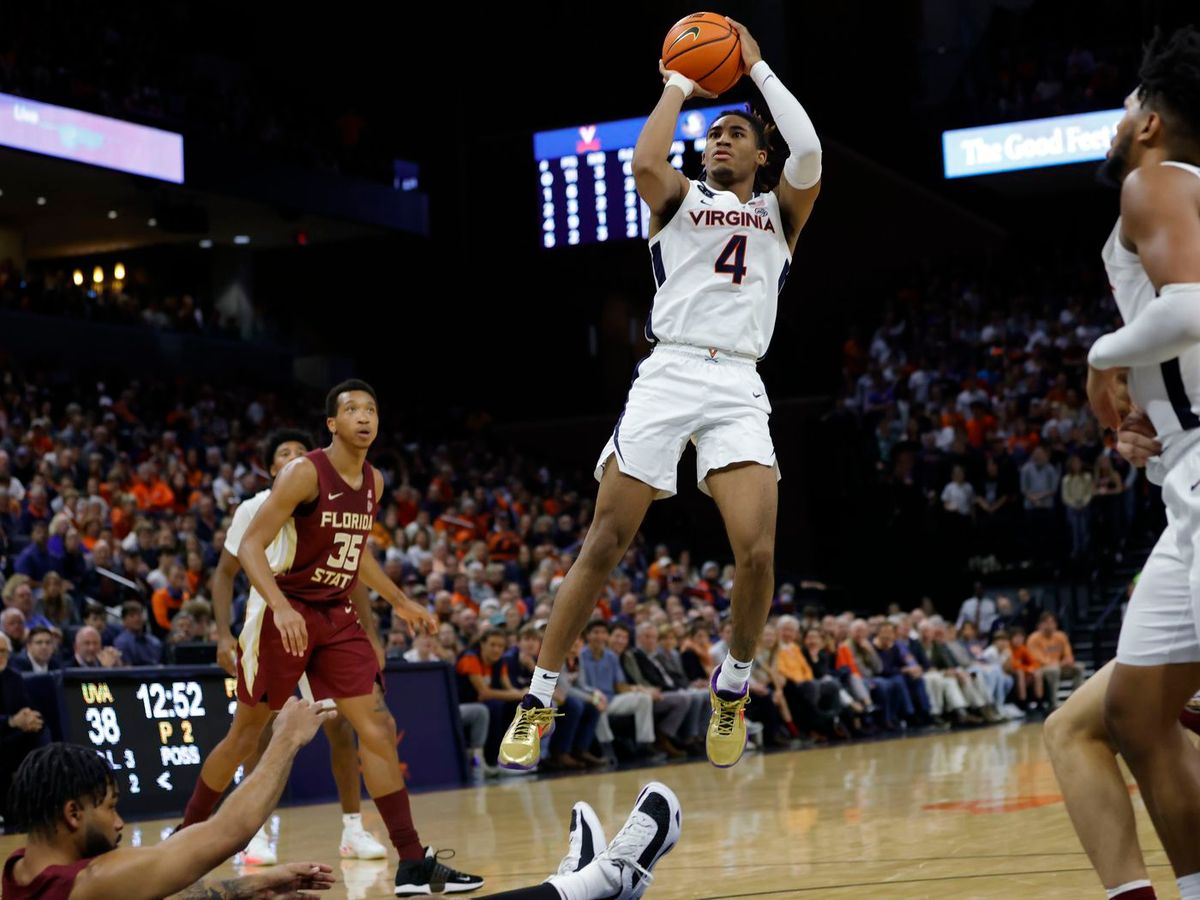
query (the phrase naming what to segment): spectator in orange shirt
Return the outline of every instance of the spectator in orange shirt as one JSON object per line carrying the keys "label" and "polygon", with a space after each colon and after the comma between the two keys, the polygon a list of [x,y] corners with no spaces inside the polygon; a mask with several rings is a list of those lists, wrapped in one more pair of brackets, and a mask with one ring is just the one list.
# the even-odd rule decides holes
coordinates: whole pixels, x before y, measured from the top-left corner
{"label": "spectator in orange shirt", "polygon": [[113,536],[118,542],[123,540],[132,531],[137,513],[137,500],[130,494],[116,494],[111,514]]}
{"label": "spectator in orange shirt", "polygon": [[138,469],[138,474],[132,489],[138,508],[143,511],[166,512],[172,508],[175,499],[173,491],[158,475],[155,463],[147,462],[140,465]]}
{"label": "spectator in orange shirt", "polygon": [[988,433],[996,427],[998,421],[988,410],[987,405],[981,401],[973,401],[970,407],[971,413],[964,423],[967,435],[968,442],[974,449],[982,449]]}
{"label": "spectator in orange shirt", "polygon": [[1011,651],[1010,669],[1016,680],[1016,692],[1019,703],[1027,704],[1028,687],[1032,686],[1035,700],[1028,706],[1041,705],[1044,695],[1044,681],[1039,664],[1026,645],[1026,635],[1022,628],[1013,628],[1010,638]]}
{"label": "spectator in orange shirt", "polygon": [[808,731],[826,739],[834,737],[849,737],[848,733],[840,721],[841,704],[837,682],[817,680],[799,642],[800,622],[795,616],[786,615],[779,618],[777,625],[779,645],[775,663],[777,671],[785,681],[783,692],[793,719],[802,732]]}
{"label": "spectator in orange shirt", "polygon": [[647,572],[647,578],[655,580],[660,584],[665,584],[673,563],[666,545],[658,545],[655,549],[654,560],[650,565]]}
{"label": "spectator in orange shirt", "polygon": [[416,520],[419,509],[420,494],[410,485],[402,485],[393,492],[398,523],[401,527],[405,527]]}
{"label": "spectator in orange shirt", "polygon": [[177,562],[170,566],[167,586],[153,592],[151,603],[155,630],[160,630],[163,635],[170,633],[171,621],[175,615],[191,597],[186,588],[186,569]]}
{"label": "spectator in orange shirt", "polygon": [[516,560],[521,546],[521,537],[512,529],[509,514],[499,511],[495,517],[493,530],[488,536],[487,541],[489,558],[493,561],[504,563]]}
{"label": "spectator in orange shirt", "polygon": [[186,580],[186,587],[189,593],[193,596],[200,592],[205,574],[203,559],[200,553],[196,551],[189,551],[187,555]]}
{"label": "spectator in orange shirt", "polygon": [[471,596],[469,577],[465,574],[460,574],[455,576],[453,583],[453,591],[451,597],[452,606],[456,609],[465,607],[479,613],[479,606]]}
{"label": "spectator in orange shirt", "polygon": [[1024,418],[1017,418],[1011,431],[1007,443],[1009,454],[1017,456],[1028,455],[1041,444],[1041,438],[1037,429],[1029,427]]}
{"label": "spectator in orange shirt", "polygon": [[39,457],[54,450],[54,440],[47,432],[47,426],[51,423],[45,418],[35,418],[31,423],[31,429],[28,438],[33,446],[35,453]]}
{"label": "spectator in orange shirt", "polygon": [[1074,659],[1073,652],[1069,639],[1065,633],[1058,629],[1056,618],[1053,613],[1046,612],[1039,618],[1037,631],[1028,638],[1028,649],[1040,666],[1043,677],[1046,683],[1049,703],[1052,710],[1058,706],[1057,694],[1060,681],[1064,675],[1072,679],[1072,689],[1078,686],[1079,671]]}

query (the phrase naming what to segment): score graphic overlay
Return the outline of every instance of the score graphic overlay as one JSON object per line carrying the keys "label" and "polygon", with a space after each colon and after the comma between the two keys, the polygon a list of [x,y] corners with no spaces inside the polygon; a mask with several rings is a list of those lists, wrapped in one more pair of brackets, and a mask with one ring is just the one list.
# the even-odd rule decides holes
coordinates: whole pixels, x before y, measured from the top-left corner
{"label": "score graphic overlay", "polygon": [[92,676],[72,674],[64,675],[68,737],[72,742],[92,747],[111,764],[120,789],[122,810],[132,815],[166,814],[182,808],[193,789],[203,760],[228,730],[236,700],[236,680],[218,671],[155,678],[153,671],[137,670],[126,673],[108,673]]}
{"label": "score graphic overlay", "polygon": [[[632,168],[633,148],[646,121],[644,117],[534,133],[534,156],[537,164],[542,246],[546,248],[648,237],[649,211],[636,192]],[[682,169],[686,152],[702,153],[708,128],[722,111],[740,106],[736,104],[686,110],[680,114],[668,159],[676,169]]]}

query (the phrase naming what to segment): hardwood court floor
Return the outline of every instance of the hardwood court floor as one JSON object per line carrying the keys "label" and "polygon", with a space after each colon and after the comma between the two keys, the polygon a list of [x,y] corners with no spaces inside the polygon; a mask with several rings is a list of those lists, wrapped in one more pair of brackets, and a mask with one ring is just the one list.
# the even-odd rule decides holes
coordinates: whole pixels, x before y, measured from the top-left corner
{"label": "hardwood court floor", "polygon": [[[702,763],[548,780],[507,779],[497,785],[414,796],[414,814],[424,842],[458,850],[454,865],[486,876],[488,892],[539,882],[555,869],[565,850],[569,810],[578,798],[592,803],[610,836],[620,827],[642,783],[659,778],[676,790],[683,808],[682,839],[658,866],[648,895],[656,900],[742,897],[923,898],[1104,897],[1072,830],[1036,725],[1010,724],[991,728],[772,755],[749,754],[732,770],[720,771]],[[334,805],[281,809],[278,822],[280,859],[329,861],[342,881],[325,898],[389,898],[396,862],[337,861],[340,813]],[[1171,872],[1137,794],[1133,794],[1144,848],[1159,897],[1177,896]],[[159,839],[159,828],[173,822],[130,824],[147,844]],[[367,826],[383,838],[379,818],[368,801],[363,807]],[[0,837],[0,851],[7,855],[18,839]]]}

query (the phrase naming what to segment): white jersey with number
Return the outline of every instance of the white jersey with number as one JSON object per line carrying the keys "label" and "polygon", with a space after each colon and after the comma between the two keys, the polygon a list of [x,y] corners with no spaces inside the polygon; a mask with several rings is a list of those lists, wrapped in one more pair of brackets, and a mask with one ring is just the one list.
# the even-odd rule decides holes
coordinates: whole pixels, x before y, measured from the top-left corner
{"label": "white jersey with number", "polygon": [[731,351],[758,359],[765,355],[774,330],[778,296],[790,267],[791,256],[784,232],[778,199],[774,193],[756,194],[743,204],[733,192],[713,189],[701,181],[692,181],[679,209],[649,243],[657,291],[646,329],[649,340]]}
{"label": "white jersey with number", "polygon": [[[1200,345],[1172,359],[1157,365],[1131,367],[1129,375],[1130,394],[1135,403],[1147,412],[1163,446],[1163,461],[1168,469],[1178,460],[1180,453],[1200,438]],[[1102,251],[1102,258],[1118,309],[1125,323],[1133,322],[1158,295],[1145,271],[1137,254],[1124,247],[1120,240],[1121,221],[1119,217]],[[1181,168],[1200,177],[1200,168],[1183,163],[1166,162],[1162,164]]]}

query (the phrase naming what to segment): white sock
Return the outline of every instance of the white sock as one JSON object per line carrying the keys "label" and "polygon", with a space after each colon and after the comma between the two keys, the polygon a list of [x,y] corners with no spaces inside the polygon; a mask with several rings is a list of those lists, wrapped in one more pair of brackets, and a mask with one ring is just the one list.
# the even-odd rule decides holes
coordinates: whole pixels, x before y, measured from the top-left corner
{"label": "white sock", "polygon": [[550,671],[536,665],[533,675],[529,692],[541,702],[544,707],[549,708],[552,704],[554,692],[558,683],[559,673]]}
{"label": "white sock", "polygon": [[1152,887],[1152,883],[1147,879],[1142,879],[1123,884],[1117,887],[1106,890],[1107,897],[1111,900],[1119,896],[1124,893],[1144,888],[1148,888]]}
{"label": "white sock", "polygon": [[741,693],[750,678],[752,667],[752,661],[748,662],[738,661],[731,654],[727,655],[720,668],[716,686],[718,691],[729,691],[735,693]]}
{"label": "white sock", "polygon": [[344,830],[352,827],[361,828],[361,813],[355,814],[343,814],[342,817]]}
{"label": "white sock", "polygon": [[619,868],[610,861],[597,858],[577,872],[566,875],[553,875],[546,881],[554,886],[564,900],[591,900],[595,898],[608,896],[621,887],[621,874]]}
{"label": "white sock", "polygon": [[1193,873],[1177,879],[1177,886],[1180,892],[1181,900],[1200,900],[1200,873]]}

